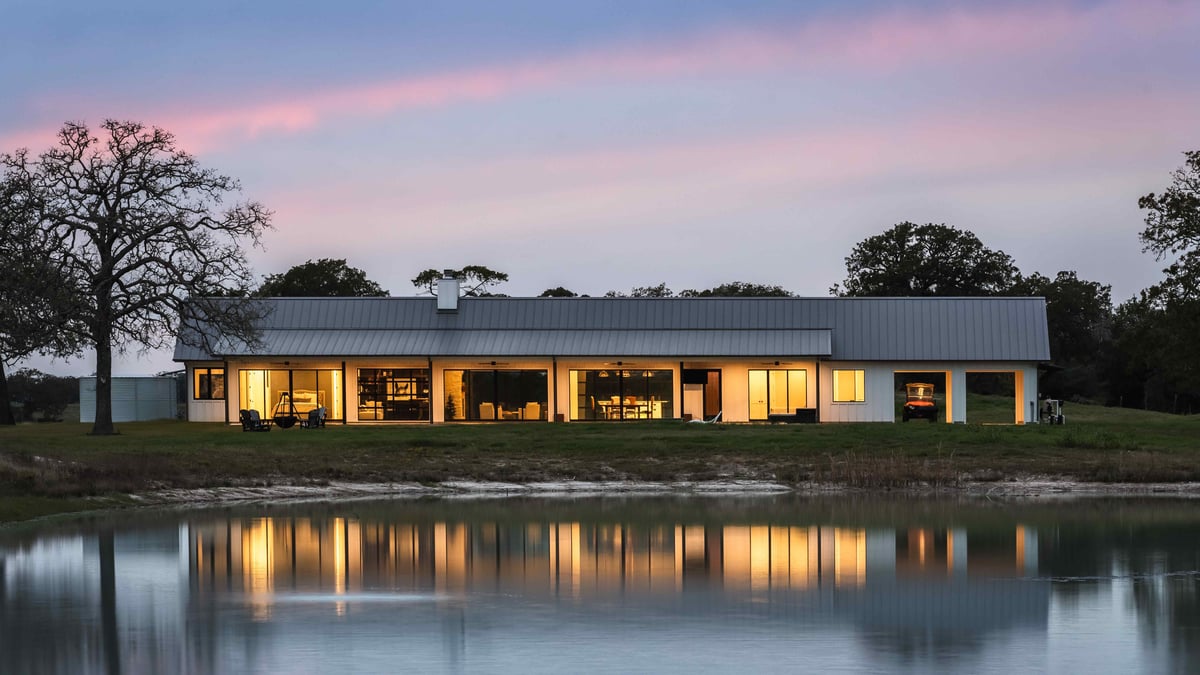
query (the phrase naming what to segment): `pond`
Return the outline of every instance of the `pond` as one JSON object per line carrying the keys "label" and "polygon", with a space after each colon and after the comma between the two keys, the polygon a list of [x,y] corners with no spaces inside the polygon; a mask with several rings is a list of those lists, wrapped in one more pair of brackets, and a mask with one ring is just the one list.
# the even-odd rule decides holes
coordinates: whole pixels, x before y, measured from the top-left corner
{"label": "pond", "polygon": [[1200,668],[1200,514],[1196,502],[1166,498],[1008,501],[844,497],[632,497],[410,499],[252,504],[191,509],[126,511],[0,529],[0,673],[33,673],[628,672],[1197,672]]}

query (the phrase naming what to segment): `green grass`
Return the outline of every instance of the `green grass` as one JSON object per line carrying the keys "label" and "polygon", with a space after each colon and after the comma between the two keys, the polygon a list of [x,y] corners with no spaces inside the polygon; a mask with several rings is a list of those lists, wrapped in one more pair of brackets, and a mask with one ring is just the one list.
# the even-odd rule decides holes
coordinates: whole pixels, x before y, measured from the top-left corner
{"label": "green grass", "polygon": [[0,429],[0,521],[53,511],[56,503],[71,511],[93,502],[84,500],[168,487],[207,487],[233,485],[318,484],[334,481],[434,483],[449,480],[529,481],[546,480],[668,480],[761,479],[792,483],[819,481],[870,489],[957,485],[964,480],[1003,480],[1016,476],[1039,475],[1114,482],[1200,481],[1200,418],[1068,404],[1066,426],[1013,426],[928,424],[702,425],[681,422],[352,426],[332,425],[324,430],[276,429],[268,433],[243,433],[239,427],[202,423],[154,422],[118,424],[119,436],[87,436],[88,426],[75,423],[19,425]]}

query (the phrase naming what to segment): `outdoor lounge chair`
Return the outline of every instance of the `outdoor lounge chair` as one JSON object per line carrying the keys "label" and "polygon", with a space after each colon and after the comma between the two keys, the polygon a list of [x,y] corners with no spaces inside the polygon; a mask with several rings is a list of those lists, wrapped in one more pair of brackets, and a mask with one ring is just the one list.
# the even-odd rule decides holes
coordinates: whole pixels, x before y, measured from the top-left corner
{"label": "outdoor lounge chair", "polygon": [[695,419],[689,420],[689,423],[708,424],[719,423],[723,411],[718,411],[718,413],[709,420],[699,419]]}
{"label": "outdoor lounge chair", "polygon": [[266,420],[262,420],[257,410],[246,410],[244,409],[239,411],[239,419],[243,427],[243,432],[252,431],[270,431],[271,422]]}
{"label": "outdoor lounge chair", "polygon": [[324,428],[326,419],[326,409],[323,405],[309,411],[306,419],[301,420],[299,427],[309,429]]}

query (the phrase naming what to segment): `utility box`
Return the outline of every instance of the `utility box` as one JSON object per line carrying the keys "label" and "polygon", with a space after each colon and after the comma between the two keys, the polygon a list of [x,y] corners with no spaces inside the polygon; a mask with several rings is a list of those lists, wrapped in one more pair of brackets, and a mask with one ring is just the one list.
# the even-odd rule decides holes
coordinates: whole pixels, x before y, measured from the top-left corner
{"label": "utility box", "polygon": [[[126,422],[168,419],[175,419],[178,414],[177,380],[173,377],[113,377],[112,382],[112,394],[111,398],[113,422]],[[96,414],[96,377],[80,377],[79,381],[80,391],[80,423],[94,423]]]}

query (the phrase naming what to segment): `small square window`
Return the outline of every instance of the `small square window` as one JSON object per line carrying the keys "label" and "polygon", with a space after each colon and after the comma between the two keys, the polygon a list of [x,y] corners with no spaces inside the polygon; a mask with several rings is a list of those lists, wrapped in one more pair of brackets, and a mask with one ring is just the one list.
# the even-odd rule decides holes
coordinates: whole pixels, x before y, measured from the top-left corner
{"label": "small square window", "polygon": [[224,368],[194,368],[193,373],[193,396],[195,400],[225,400],[225,373]]}
{"label": "small square window", "polygon": [[865,370],[859,369],[834,369],[833,374],[833,402],[865,402]]}

